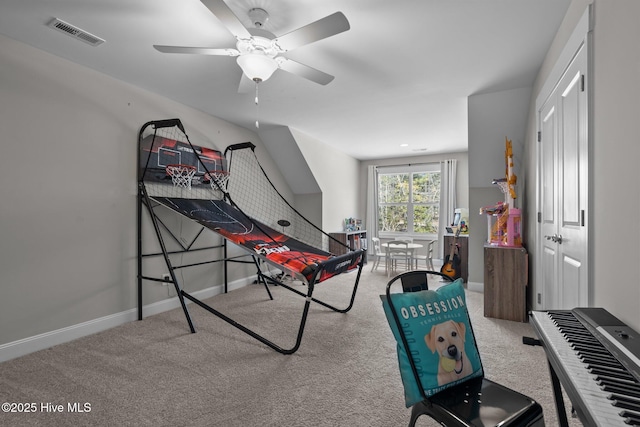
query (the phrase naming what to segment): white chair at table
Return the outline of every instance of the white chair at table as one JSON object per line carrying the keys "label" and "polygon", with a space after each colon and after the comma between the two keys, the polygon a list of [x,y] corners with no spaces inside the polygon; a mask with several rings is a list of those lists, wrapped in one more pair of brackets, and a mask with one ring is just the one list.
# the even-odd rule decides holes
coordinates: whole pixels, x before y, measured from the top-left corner
{"label": "white chair at table", "polygon": [[411,253],[408,247],[408,242],[400,240],[394,240],[396,241],[391,241],[386,244],[386,269],[388,277],[392,271],[397,271],[398,265],[403,264],[406,270],[410,270],[412,265],[412,258]]}
{"label": "white chair at table", "polygon": [[374,258],[373,257],[373,262],[372,271],[376,270],[379,266],[380,260],[386,260],[386,253],[382,251],[380,239],[376,237],[372,237],[371,239],[373,244],[374,252],[372,255]]}
{"label": "white chair at table", "polygon": [[[413,237],[403,237],[395,239],[398,241],[403,241],[409,243],[407,244],[412,244],[414,241]],[[413,269],[413,258],[415,251],[415,249],[409,248],[408,251],[409,255],[412,259],[411,258],[410,268],[408,269]],[[416,263],[416,269],[417,267],[417,261]]]}
{"label": "white chair at table", "polygon": [[434,247],[438,240],[433,240],[428,242],[426,254],[416,254],[412,257],[415,262],[415,266],[418,270],[420,261],[425,261],[425,264],[428,270],[434,271],[433,260]]}

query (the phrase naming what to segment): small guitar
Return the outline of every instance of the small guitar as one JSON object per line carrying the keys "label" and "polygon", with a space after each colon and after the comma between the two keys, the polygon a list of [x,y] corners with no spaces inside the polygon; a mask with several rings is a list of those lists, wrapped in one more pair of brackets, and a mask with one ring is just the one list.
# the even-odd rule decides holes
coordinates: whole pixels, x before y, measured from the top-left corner
{"label": "small guitar", "polygon": [[440,272],[448,276],[454,280],[461,277],[461,272],[460,267],[461,261],[459,256],[457,252],[457,240],[461,231],[461,227],[459,227],[456,232],[453,242],[451,246],[450,254],[446,256],[445,260]]}

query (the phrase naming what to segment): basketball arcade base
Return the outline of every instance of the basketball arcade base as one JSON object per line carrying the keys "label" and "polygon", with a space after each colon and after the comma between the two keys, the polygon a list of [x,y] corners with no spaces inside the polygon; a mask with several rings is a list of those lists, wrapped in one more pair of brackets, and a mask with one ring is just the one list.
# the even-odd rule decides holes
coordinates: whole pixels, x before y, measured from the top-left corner
{"label": "basketball arcade base", "polygon": [[[218,151],[192,145],[179,118],[147,122],[139,133],[138,216],[138,317],[142,321],[143,281],[170,282],[174,287],[191,332],[196,332],[187,304],[187,299],[282,354],[293,353],[299,349],[311,301],[337,312],[346,313],[352,308],[364,260],[363,251],[354,251],[337,257],[328,252],[329,241],[334,239],[312,224],[291,206],[274,187],[257,160],[252,143],[230,145],[223,154]],[[270,299],[274,299],[267,285],[276,284],[304,298],[304,305],[295,343],[292,348],[283,348],[198,299],[184,290],[175,273],[177,269],[219,263],[223,265],[224,293],[228,290],[228,262],[250,263],[255,265],[259,284],[264,286]],[[336,275],[352,270],[358,270],[347,308],[337,308],[313,297],[315,285]],[[201,228],[192,240],[186,244],[172,232],[158,213],[167,211],[179,214],[199,224]],[[153,226],[161,252],[145,252],[143,248],[144,210]],[[306,294],[262,270],[261,261],[285,272],[306,285]],[[151,269],[145,259],[161,257],[169,272],[170,281],[144,272]],[[195,263],[176,265],[174,254],[191,253],[205,251],[208,260]],[[223,238],[220,245],[197,246],[207,232],[213,232]],[[228,241],[246,250],[246,255],[228,257]],[[169,239],[181,249],[169,251],[165,239]],[[284,223],[290,224],[286,234],[277,228]]]}

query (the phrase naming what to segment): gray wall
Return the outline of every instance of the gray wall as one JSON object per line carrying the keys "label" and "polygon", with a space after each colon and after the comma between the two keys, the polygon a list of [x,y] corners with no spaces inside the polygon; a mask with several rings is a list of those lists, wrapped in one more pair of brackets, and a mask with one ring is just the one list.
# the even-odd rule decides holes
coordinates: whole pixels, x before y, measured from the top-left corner
{"label": "gray wall", "polygon": [[295,129],[290,129],[297,144],[320,188],[322,193],[321,207],[322,211],[322,229],[327,232],[338,232],[343,230],[343,222],[345,218],[358,216],[357,208],[360,197],[358,190],[359,178],[358,174],[360,162],[353,158]]}
{"label": "gray wall", "polygon": [[[194,144],[212,145],[206,136],[215,135],[214,145],[222,149],[228,144],[250,140],[260,144],[254,133],[157,96],[4,37],[0,37],[0,55],[2,63],[2,84],[0,88],[0,123],[3,153],[0,159],[1,203],[0,214],[2,228],[0,266],[3,294],[0,312],[0,344],[33,336],[130,309],[136,305],[136,142],[139,128],[149,120],[180,116]],[[196,280],[192,291],[221,283],[219,275],[205,282]],[[159,287],[157,292],[151,292],[149,303],[166,296],[166,290]],[[232,280],[246,276],[248,272],[238,271]],[[267,159],[267,167],[274,169]]]}
{"label": "gray wall", "polygon": [[[595,306],[603,306],[640,331],[640,287],[637,282],[640,277],[640,224],[636,216],[640,209],[640,198],[638,170],[638,161],[640,154],[638,123],[640,116],[640,51],[637,44],[640,39],[640,2],[632,0],[597,0],[595,4],[593,120],[592,181],[592,232],[591,244],[593,248],[593,301]],[[611,267],[617,265],[628,266],[621,274],[611,274]]]}
{"label": "gray wall", "polygon": [[483,246],[487,238],[487,225],[486,216],[479,214],[479,209],[484,206],[490,206],[504,200],[504,195],[497,186],[492,184],[492,179],[505,177],[505,138],[512,140],[514,167],[514,172],[518,178],[516,186],[516,208],[522,208],[522,203],[525,177],[523,165],[523,151],[531,88],[517,88],[515,89],[469,96],[468,104],[469,158],[474,160],[469,162],[470,223],[469,250],[469,282],[483,283],[484,279],[484,255]]}
{"label": "gray wall", "polygon": [[[93,331],[136,317],[136,143],[140,127],[149,120],[178,117],[182,120],[193,143],[223,149],[229,144],[250,141],[257,145],[256,153],[272,181],[289,201],[295,198],[256,133],[232,124],[4,37],[0,35],[0,121],[2,154],[0,161],[0,278],[2,293],[0,300],[0,356],[38,347],[34,342],[54,344],[81,335],[85,330]],[[191,293],[221,284],[220,266],[214,271],[197,269],[187,274],[186,287]],[[145,303],[163,302],[168,299],[167,289],[154,283],[145,286]],[[231,272],[230,282],[242,284],[256,272],[253,266],[234,265]],[[194,225],[173,217],[166,220],[187,239],[194,233]],[[337,204],[331,207],[339,217],[353,215],[352,205],[342,212]],[[327,194],[335,194],[331,181],[319,177]],[[341,171],[329,171],[335,180],[341,179]]]}

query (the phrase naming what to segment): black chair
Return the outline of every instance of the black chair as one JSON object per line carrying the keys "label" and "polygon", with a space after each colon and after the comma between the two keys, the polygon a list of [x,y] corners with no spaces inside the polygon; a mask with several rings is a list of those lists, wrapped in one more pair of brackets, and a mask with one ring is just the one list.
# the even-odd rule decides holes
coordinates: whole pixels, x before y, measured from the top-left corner
{"label": "black chair", "polygon": [[[529,397],[483,377],[476,377],[435,394],[430,397],[426,397],[421,387],[422,401],[412,406],[411,416],[409,426],[415,426],[417,419],[422,415],[428,415],[444,426],[470,426],[474,427],[489,426],[513,427],[544,426],[544,420],[541,406]],[[390,290],[393,284],[401,282],[403,292],[416,292],[428,290],[428,275],[440,276],[452,282],[450,277],[440,272],[428,271],[410,271],[396,276],[388,282],[386,290],[386,298],[392,312],[405,349],[409,348],[406,338],[392,303]],[[420,385],[420,378],[411,352],[407,350],[407,356],[416,382]]]}

